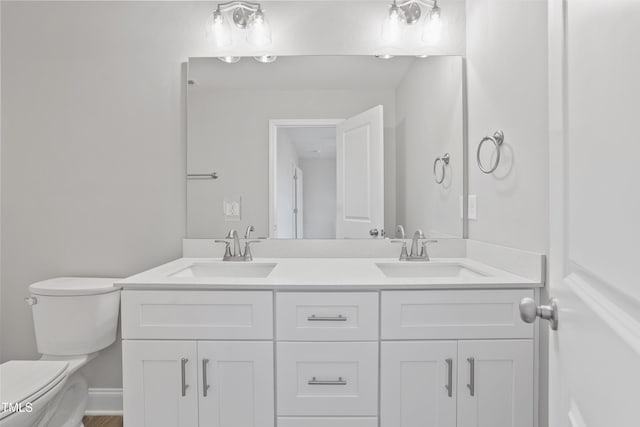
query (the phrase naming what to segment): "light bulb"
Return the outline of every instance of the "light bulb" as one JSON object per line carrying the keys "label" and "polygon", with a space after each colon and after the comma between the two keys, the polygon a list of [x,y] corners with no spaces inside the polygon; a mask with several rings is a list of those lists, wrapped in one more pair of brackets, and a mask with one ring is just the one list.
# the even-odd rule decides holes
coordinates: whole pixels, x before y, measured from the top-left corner
{"label": "light bulb", "polygon": [[442,19],[441,10],[436,3],[430,12],[425,22],[422,38],[425,43],[429,45],[433,45],[437,44],[440,40],[442,35],[444,25]]}
{"label": "light bulb", "polygon": [[261,8],[258,9],[251,18],[248,26],[247,41],[253,45],[259,47],[263,47],[269,45],[272,41],[272,36],[269,24]]}
{"label": "light bulb", "polygon": [[395,0],[390,8],[388,15],[383,24],[382,31],[382,38],[383,42],[388,43],[392,43],[396,42],[400,38],[400,34],[403,22],[403,18],[401,9],[397,6]]}
{"label": "light bulb", "polygon": [[207,39],[218,48],[228,47],[232,43],[231,34],[231,29],[229,23],[225,19],[219,8],[212,15],[207,26]]}

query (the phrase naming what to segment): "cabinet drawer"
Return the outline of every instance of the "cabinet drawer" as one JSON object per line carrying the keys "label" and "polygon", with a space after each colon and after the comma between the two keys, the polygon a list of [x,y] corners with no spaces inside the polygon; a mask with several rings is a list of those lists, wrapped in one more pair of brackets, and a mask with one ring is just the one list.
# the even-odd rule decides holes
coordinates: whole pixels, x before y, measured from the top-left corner
{"label": "cabinet drawer", "polygon": [[373,341],[378,339],[378,293],[368,292],[353,293],[280,293],[276,295],[277,340],[324,341],[344,341],[366,340]]}
{"label": "cabinet drawer", "polygon": [[345,418],[335,417],[316,417],[312,418],[308,417],[292,417],[290,418],[279,418],[277,425],[279,427],[378,427],[378,419],[369,417],[365,418],[357,417],[349,417]]}
{"label": "cabinet drawer", "polygon": [[342,343],[277,343],[277,372],[278,416],[376,416],[378,399],[378,342]]}
{"label": "cabinet drawer", "polygon": [[273,339],[273,297],[270,291],[243,292],[209,291],[152,291],[122,291],[122,339]]}
{"label": "cabinet drawer", "polygon": [[382,339],[436,339],[505,338],[533,338],[533,325],[521,321],[519,313],[519,303],[522,298],[533,297],[533,290],[460,290],[458,291],[391,291],[382,293]]}

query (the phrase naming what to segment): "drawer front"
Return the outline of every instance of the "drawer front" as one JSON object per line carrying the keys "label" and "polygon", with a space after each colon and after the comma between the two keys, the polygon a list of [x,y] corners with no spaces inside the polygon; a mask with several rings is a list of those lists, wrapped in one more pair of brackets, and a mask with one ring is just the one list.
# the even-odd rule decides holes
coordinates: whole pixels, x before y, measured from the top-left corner
{"label": "drawer front", "polygon": [[273,339],[273,294],[269,291],[244,292],[210,291],[157,291],[122,291],[122,331],[123,339],[223,339],[227,340],[242,339]]}
{"label": "drawer front", "polygon": [[459,290],[455,291],[391,291],[382,293],[382,339],[447,339],[532,338],[534,332],[533,325],[521,321],[519,313],[519,303],[522,298],[534,296],[532,290]]}
{"label": "drawer front", "polygon": [[368,418],[356,417],[341,418],[339,417],[316,417],[312,418],[298,417],[292,417],[288,418],[278,418],[277,426],[280,427],[378,427],[378,419],[369,417]]}
{"label": "drawer front", "polygon": [[378,339],[378,293],[370,292],[352,293],[278,293],[276,297],[277,335],[277,340],[310,341],[354,341],[358,340],[367,341],[373,341]]}
{"label": "drawer front", "polygon": [[277,343],[277,370],[278,416],[377,416],[378,390],[378,342],[340,343]]}

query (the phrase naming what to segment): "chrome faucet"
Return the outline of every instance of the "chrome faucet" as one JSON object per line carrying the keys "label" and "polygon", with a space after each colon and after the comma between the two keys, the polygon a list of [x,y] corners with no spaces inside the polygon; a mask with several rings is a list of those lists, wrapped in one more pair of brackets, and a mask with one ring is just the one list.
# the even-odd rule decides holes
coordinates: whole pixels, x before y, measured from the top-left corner
{"label": "chrome faucet", "polygon": [[398,237],[401,239],[405,239],[406,237],[406,235],[405,230],[403,225],[397,225],[396,232],[396,237]]}
{"label": "chrome faucet", "polygon": [[[217,243],[225,243],[225,252],[222,261],[252,261],[253,259],[250,247],[251,243],[259,243],[259,240],[249,240],[250,232],[256,229],[252,226],[248,226],[245,234],[244,251],[241,247],[241,244],[237,230],[231,229],[228,233],[225,239],[214,240]],[[233,242],[233,251],[230,249]]]}
{"label": "chrome faucet", "polygon": [[[401,243],[402,245],[401,253],[399,259],[401,261],[428,261],[430,260],[427,249],[427,243],[437,243],[438,240],[426,239],[422,230],[418,229],[414,234],[412,240],[411,249],[408,253],[406,240],[392,240],[391,243]],[[401,225],[397,227],[400,229]]]}

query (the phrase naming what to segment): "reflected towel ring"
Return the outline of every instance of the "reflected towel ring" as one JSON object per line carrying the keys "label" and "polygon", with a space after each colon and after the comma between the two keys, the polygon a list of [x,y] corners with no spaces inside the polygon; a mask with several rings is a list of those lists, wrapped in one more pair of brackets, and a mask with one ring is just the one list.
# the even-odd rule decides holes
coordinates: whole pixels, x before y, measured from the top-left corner
{"label": "reflected towel ring", "polygon": [[[478,146],[477,153],[477,162],[478,166],[482,172],[486,174],[490,174],[494,172],[497,168],[499,164],[500,160],[501,150],[501,146],[504,141],[504,134],[502,130],[498,130],[491,136],[485,136],[480,142]],[[480,154],[483,144],[489,140],[494,145],[496,153],[496,157],[493,163],[490,168],[484,168],[481,161]]]}
{"label": "reflected towel ring", "polygon": [[[434,161],[433,165],[433,169],[434,179],[437,184],[442,184],[445,178],[446,168],[450,161],[450,157],[449,153],[445,153],[442,157],[437,157]],[[442,173],[440,179],[437,172],[439,161],[441,166]]]}

